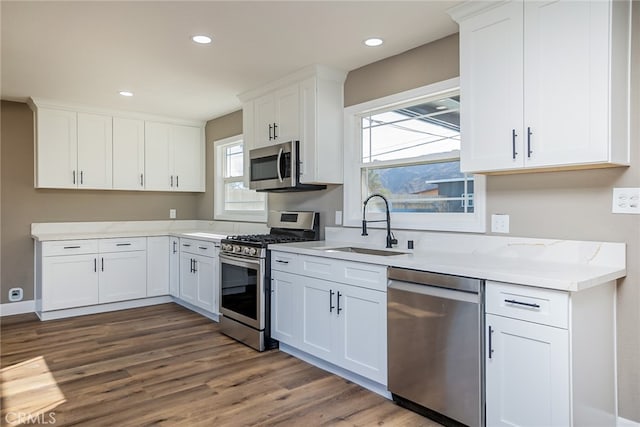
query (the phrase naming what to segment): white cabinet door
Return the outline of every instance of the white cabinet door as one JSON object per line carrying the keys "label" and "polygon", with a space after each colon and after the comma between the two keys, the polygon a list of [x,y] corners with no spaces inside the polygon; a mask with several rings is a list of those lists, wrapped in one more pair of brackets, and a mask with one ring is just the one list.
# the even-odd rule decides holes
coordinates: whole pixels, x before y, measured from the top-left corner
{"label": "white cabinet door", "polygon": [[169,266],[169,294],[174,297],[179,297],[180,271],[179,238],[175,237],[171,237],[170,241]]}
{"label": "white cabinet door", "polygon": [[382,384],[387,384],[387,351],[386,292],[376,291],[353,286],[342,286],[338,291],[336,315],[340,321],[340,325],[335,333],[339,340],[337,347],[341,353],[337,355],[338,364],[344,368]]}
{"label": "white cabinet door", "polygon": [[296,84],[280,90],[275,93],[275,102],[276,114],[275,127],[273,132],[274,142],[279,143],[300,139],[300,113],[299,90],[299,85]]}
{"label": "white cabinet door", "polygon": [[165,123],[145,122],[145,190],[167,191],[171,190],[172,161],[170,139],[170,125]]}
{"label": "white cabinet door", "polygon": [[600,162],[608,159],[608,129],[609,117],[608,88],[610,63],[609,52],[609,24],[610,4],[605,1],[540,1],[536,2],[524,2],[524,61],[525,127],[523,135],[525,141],[524,156],[526,165],[532,167]]}
{"label": "white cabinet door", "polygon": [[296,347],[300,344],[302,332],[302,325],[300,315],[300,309],[302,297],[301,276],[291,274],[279,271],[272,271],[271,286],[271,334],[273,338],[283,343]]}
{"label": "white cabinet door", "polygon": [[174,190],[181,191],[204,191],[204,148],[202,134],[202,130],[196,127],[176,125],[171,126],[171,138],[173,162]]}
{"label": "white cabinet door", "polygon": [[147,238],[147,297],[169,294],[170,268],[170,240],[168,236],[153,236]]}
{"label": "white cabinet door", "polygon": [[146,251],[134,251],[130,252],[117,252],[100,254],[99,283],[99,303],[105,303],[146,297],[147,293],[147,266]]}
{"label": "white cabinet door", "polygon": [[487,314],[486,318],[487,332],[486,383],[486,426],[527,426],[531,427],[544,426],[570,426],[569,347],[568,330]]}
{"label": "white cabinet door", "polygon": [[36,155],[37,159],[36,170],[36,188],[77,188],[77,113],[70,111],[39,108],[36,115],[36,134],[37,146]]}
{"label": "white cabinet door", "polygon": [[276,121],[276,113],[275,98],[273,93],[269,94],[256,99],[253,103],[254,122],[253,131],[253,148],[258,148],[270,145],[274,142],[273,134],[273,126]]}
{"label": "white cabinet door", "polygon": [[142,120],[113,117],[113,188],[120,190],[144,190],[144,168],[145,156],[144,121]]}
{"label": "white cabinet door", "polygon": [[112,117],[103,115],[82,113],[77,113],[78,162],[79,178],[78,188],[93,189],[109,189],[113,187],[112,174]]}
{"label": "white cabinet door", "polygon": [[180,271],[179,294],[179,298],[184,301],[195,305],[197,300],[198,285],[197,280],[197,276],[194,271],[193,265],[194,261],[194,255],[187,253],[180,253]]}
{"label": "white cabinet door", "polygon": [[98,304],[99,300],[97,262],[97,255],[91,254],[77,255],[43,257],[42,264],[42,310],[46,311]]}
{"label": "white cabinet door", "polygon": [[302,313],[302,334],[300,348],[304,351],[328,361],[333,362],[335,355],[334,349],[335,345],[334,331],[335,327],[335,313],[337,309],[337,284],[307,277],[299,276],[302,290],[302,299],[301,303]]}
{"label": "white cabinet door", "polygon": [[196,286],[196,298],[194,304],[199,307],[205,310],[214,313],[216,304],[215,280],[216,272],[218,271],[217,264],[217,259],[198,255],[194,255],[194,266],[197,285]]}
{"label": "white cabinet door", "polygon": [[477,171],[510,169],[523,166],[522,131],[523,125],[523,14],[521,2],[508,2],[466,20],[460,27],[460,58],[461,110],[461,133],[464,140],[461,155],[461,171]]}

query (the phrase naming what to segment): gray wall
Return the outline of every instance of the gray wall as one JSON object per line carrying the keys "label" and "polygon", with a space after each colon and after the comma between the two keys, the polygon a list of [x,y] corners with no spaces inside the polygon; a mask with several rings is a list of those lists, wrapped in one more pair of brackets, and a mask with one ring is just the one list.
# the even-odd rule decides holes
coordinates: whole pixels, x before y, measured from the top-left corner
{"label": "gray wall", "polygon": [[[488,226],[491,213],[505,213],[510,215],[511,235],[516,236],[561,239],[626,242],[627,246],[627,277],[618,283],[617,319],[619,412],[622,417],[640,422],[640,276],[640,216],[611,214],[612,187],[640,187],[640,121],[634,119],[632,134],[632,163],[630,167],[608,169],[493,176],[487,177],[487,200]],[[345,83],[345,106],[352,105],[457,76],[459,72],[458,35],[453,35],[440,40],[366,66],[350,72]],[[269,194],[269,209],[300,209],[317,210],[323,214],[324,224],[334,224],[333,211],[342,210],[342,186],[333,186],[326,191],[297,194]],[[631,117],[640,117],[640,2],[634,2],[634,9],[632,106]],[[212,120],[207,128],[210,134],[218,127],[218,120]],[[236,125],[241,127],[241,117],[235,117]]]}
{"label": "gray wall", "polygon": [[23,287],[25,300],[33,300],[33,241],[30,236],[30,224],[36,222],[101,221],[169,219],[169,208],[177,208],[178,219],[192,219],[197,217],[196,196],[192,193],[105,191],[34,189],[34,152],[33,115],[27,104],[2,101],[0,114],[2,118],[0,155],[1,163],[0,176],[1,260],[0,299],[2,303],[8,303],[8,290],[13,287]]}

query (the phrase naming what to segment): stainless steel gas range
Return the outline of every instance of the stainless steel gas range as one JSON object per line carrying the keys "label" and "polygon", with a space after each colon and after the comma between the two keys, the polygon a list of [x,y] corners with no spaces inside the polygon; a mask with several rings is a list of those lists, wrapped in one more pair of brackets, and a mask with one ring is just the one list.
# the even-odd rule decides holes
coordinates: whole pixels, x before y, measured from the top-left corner
{"label": "stainless steel gas range", "polygon": [[270,337],[270,313],[271,299],[269,244],[314,240],[319,239],[319,214],[314,212],[280,212],[270,211],[267,224],[270,228],[270,234],[229,236],[221,241],[220,264],[220,310],[222,315],[220,319],[221,332],[260,351],[277,347],[277,342]]}

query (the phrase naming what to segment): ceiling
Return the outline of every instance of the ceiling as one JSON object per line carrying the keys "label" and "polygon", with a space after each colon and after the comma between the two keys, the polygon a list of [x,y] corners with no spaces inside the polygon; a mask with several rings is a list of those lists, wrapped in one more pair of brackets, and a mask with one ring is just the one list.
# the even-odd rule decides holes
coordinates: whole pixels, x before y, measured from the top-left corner
{"label": "ceiling", "polygon": [[[3,1],[1,6],[1,97],[6,100],[24,101],[30,96],[101,108],[140,112],[186,119],[208,120],[239,109],[238,94],[257,87],[314,63],[332,66],[349,71],[457,32],[458,27],[445,12],[460,1],[169,1],[68,1]],[[211,45],[197,45],[189,39],[196,34],[208,34],[214,39]],[[381,37],[386,43],[375,48],[365,46],[362,41],[371,36]],[[118,94],[122,90],[132,91],[135,96],[127,98]]]}

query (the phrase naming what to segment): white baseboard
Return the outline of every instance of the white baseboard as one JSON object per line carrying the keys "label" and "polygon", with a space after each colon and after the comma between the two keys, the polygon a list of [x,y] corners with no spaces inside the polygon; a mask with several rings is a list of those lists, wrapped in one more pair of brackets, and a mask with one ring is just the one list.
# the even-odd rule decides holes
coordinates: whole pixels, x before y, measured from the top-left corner
{"label": "white baseboard", "polygon": [[630,420],[620,417],[618,417],[617,426],[618,427],[640,427],[640,423]]}
{"label": "white baseboard", "polygon": [[35,300],[28,300],[26,301],[14,302],[10,303],[0,304],[0,317],[20,314],[31,313],[35,312]]}
{"label": "white baseboard", "polygon": [[172,297],[168,296],[162,296],[146,298],[142,299],[125,301],[89,306],[60,310],[41,312],[36,312],[40,320],[44,321],[86,315],[108,312],[148,306],[166,303],[173,302]]}
{"label": "white baseboard", "polygon": [[332,373],[348,380],[388,399],[391,399],[391,394],[387,389],[386,385],[380,384],[371,380],[332,364],[307,353],[290,346],[286,344],[280,343],[279,346],[280,351],[282,351],[306,362],[319,368]]}
{"label": "white baseboard", "polygon": [[219,314],[212,313],[193,305],[182,300],[176,297],[172,297],[173,302],[199,314],[212,320],[219,323]]}

